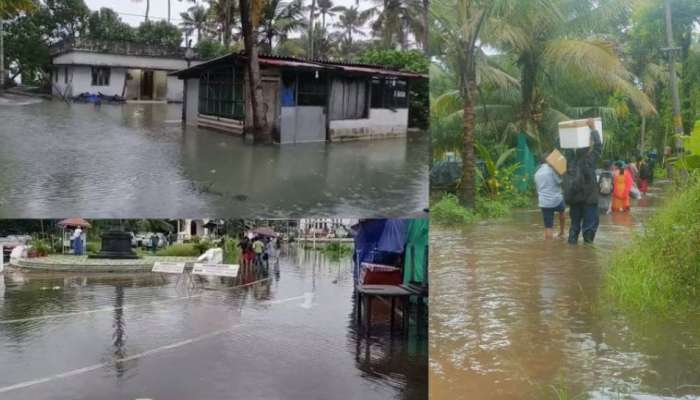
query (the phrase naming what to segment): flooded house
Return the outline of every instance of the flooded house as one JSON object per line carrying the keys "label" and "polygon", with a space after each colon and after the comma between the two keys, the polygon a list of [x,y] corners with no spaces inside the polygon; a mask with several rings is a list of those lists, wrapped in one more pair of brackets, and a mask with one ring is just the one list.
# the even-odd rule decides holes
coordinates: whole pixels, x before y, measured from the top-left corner
{"label": "flooded house", "polygon": [[[275,141],[282,144],[310,142],[337,142],[351,140],[405,137],[408,129],[409,89],[412,81],[427,78],[422,75],[369,65],[262,55],[259,59],[261,72],[264,105],[267,128]],[[245,53],[232,53],[171,74],[185,81],[184,117],[186,124],[213,129],[233,134],[242,134],[248,126],[252,126],[252,107],[248,90]]]}
{"label": "flooded house", "polygon": [[197,63],[192,53],[183,48],[171,48],[124,41],[105,41],[80,38],[56,43],[50,48],[51,62],[51,91],[53,95],[71,98],[82,93],[101,94],[108,96],[118,96],[130,101],[180,102],[183,98],[183,82],[168,74]]}

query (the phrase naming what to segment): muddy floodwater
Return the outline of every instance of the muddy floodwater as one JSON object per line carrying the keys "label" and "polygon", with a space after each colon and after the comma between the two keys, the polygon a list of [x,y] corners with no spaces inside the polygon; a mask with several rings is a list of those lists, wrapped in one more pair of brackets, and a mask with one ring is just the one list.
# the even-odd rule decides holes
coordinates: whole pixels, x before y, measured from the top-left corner
{"label": "muddy floodwater", "polygon": [[368,339],[356,332],[353,313],[352,275],[349,259],[331,260],[319,252],[292,247],[283,251],[279,264],[271,264],[267,270],[244,269],[238,278],[214,278],[197,283],[195,288],[183,280],[158,274],[110,275],[54,274],[7,271],[0,279],[0,399],[67,399],[157,399],[180,400],[203,399],[392,399],[419,400],[427,397],[428,346],[426,338],[395,336],[391,338],[379,330]]}
{"label": "muddy floodwater", "polygon": [[430,392],[433,399],[700,399],[700,315],[688,315],[681,319],[670,319],[654,315],[632,316],[620,312],[604,302],[601,291],[608,258],[612,250],[623,245],[654,211],[665,194],[655,185],[649,195],[634,205],[631,213],[601,217],[601,225],[595,246],[569,246],[563,240],[546,242],[542,239],[541,214],[538,210],[521,211],[507,219],[482,223],[460,229],[431,226]]}
{"label": "muddy floodwater", "polygon": [[60,101],[43,101],[19,106],[0,105],[0,217],[21,218],[54,217],[58,215],[79,215],[85,217],[171,217],[175,215],[216,215],[220,217],[275,217],[349,215],[356,216],[399,217],[426,208],[428,200],[428,140],[426,134],[409,134],[409,138],[341,143],[322,143],[276,146],[251,145],[240,138],[208,130],[181,126],[181,106],[177,104],[136,104],[118,105],[66,104]]}

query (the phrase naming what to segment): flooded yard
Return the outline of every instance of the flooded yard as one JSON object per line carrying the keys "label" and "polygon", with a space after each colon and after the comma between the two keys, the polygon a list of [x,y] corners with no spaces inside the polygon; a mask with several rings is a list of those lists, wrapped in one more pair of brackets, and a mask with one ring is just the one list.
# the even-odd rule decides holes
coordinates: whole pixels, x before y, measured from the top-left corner
{"label": "flooded yard", "polygon": [[700,315],[688,315],[679,320],[655,315],[625,315],[606,303],[600,295],[608,257],[612,250],[622,246],[655,210],[664,195],[657,185],[649,195],[634,205],[631,213],[601,217],[601,226],[594,246],[568,246],[564,240],[545,242],[542,238],[541,215],[539,210],[520,211],[508,219],[481,223],[470,227],[450,229],[432,225],[431,236],[430,393],[434,399],[681,399],[700,399]]}
{"label": "flooded yard", "polygon": [[181,126],[181,106],[177,104],[138,104],[116,105],[68,104],[55,100],[17,106],[0,106],[0,218],[33,218],[78,215],[85,217],[171,217],[175,215],[216,215],[220,217],[260,217],[329,216],[333,215],[379,217],[403,216],[428,206],[428,139],[426,134],[410,135],[405,139],[275,146],[252,145],[239,138],[208,130]]}
{"label": "flooded yard", "polygon": [[54,274],[6,271],[0,282],[0,399],[167,399],[172,400],[242,398],[269,399],[423,399],[427,397],[427,343],[425,339],[392,337],[378,333],[367,339],[355,328],[351,263],[349,259],[331,260],[318,251],[284,247],[279,264],[271,264],[268,269],[246,269],[234,280],[217,278],[198,283],[196,288],[170,277],[157,274],[121,275]]}

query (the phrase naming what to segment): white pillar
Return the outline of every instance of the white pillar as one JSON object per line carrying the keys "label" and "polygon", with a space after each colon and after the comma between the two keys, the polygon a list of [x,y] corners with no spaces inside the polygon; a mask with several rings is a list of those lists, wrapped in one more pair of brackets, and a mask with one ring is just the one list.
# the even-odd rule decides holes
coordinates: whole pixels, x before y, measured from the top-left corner
{"label": "white pillar", "polygon": [[3,245],[0,245],[0,273],[2,273],[4,269],[4,252]]}

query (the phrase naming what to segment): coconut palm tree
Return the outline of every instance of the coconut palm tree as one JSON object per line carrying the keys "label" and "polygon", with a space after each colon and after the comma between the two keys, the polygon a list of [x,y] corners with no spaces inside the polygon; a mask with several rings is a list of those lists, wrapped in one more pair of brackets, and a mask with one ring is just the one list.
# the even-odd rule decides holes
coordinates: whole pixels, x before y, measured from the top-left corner
{"label": "coconut palm tree", "polygon": [[334,27],[339,28],[344,34],[344,46],[348,51],[352,51],[353,41],[353,35],[365,36],[367,34],[361,29],[375,13],[374,9],[370,9],[362,11],[356,6],[347,7],[343,6],[339,6],[332,9],[338,13],[338,22],[334,23]]}
{"label": "coconut palm tree", "polygon": [[196,5],[188,8],[187,12],[184,12],[180,14],[182,21],[180,24],[187,37],[196,32],[198,41],[205,37],[211,30],[208,11],[204,6]]}
{"label": "coconut palm tree", "polygon": [[[219,40],[228,48],[231,42],[236,19],[239,12],[236,0],[208,0],[209,6],[209,15],[210,19],[216,22],[218,26],[219,36]],[[254,0],[254,4],[259,0]]]}
{"label": "coconut palm tree", "polygon": [[427,15],[428,9],[426,4],[421,0],[375,0],[379,5],[380,10],[375,21],[373,22],[372,27],[374,35],[380,38],[384,47],[391,48],[394,43],[398,43],[403,50],[408,46],[409,36],[413,35],[424,47],[427,43],[427,24],[428,20]]}
{"label": "coconut palm tree", "polygon": [[268,143],[272,141],[270,129],[269,131],[263,106],[262,82],[258,56],[257,35],[257,30],[263,5],[263,0],[239,0],[239,6],[241,21],[241,27],[247,59],[249,91],[251,100],[252,118],[253,124],[252,133],[256,141]]}
{"label": "coconut palm tree", "polygon": [[318,0],[318,14],[321,18],[321,27],[325,29],[327,26],[327,17],[332,17],[337,13],[333,10],[334,6],[332,0]]}
{"label": "coconut palm tree", "polygon": [[303,6],[301,0],[284,1],[280,0],[267,0],[262,8],[260,22],[259,31],[261,44],[265,52],[272,54],[275,40],[280,41],[285,41],[290,33],[300,30],[306,26],[303,16]]}
{"label": "coconut palm tree", "polygon": [[[474,181],[473,152],[478,88],[477,69],[487,61],[481,46],[489,45],[516,57],[520,80],[520,101],[517,113],[517,129],[532,138],[540,148],[553,142],[553,138],[540,135],[547,119],[568,117],[565,113],[555,109],[552,105],[565,104],[551,88],[564,79],[572,79],[602,90],[614,90],[626,95],[642,115],[654,113],[654,108],[648,98],[634,85],[632,74],[626,69],[612,44],[602,40],[594,33],[626,8],[623,1],[611,1],[602,6],[593,1],[573,0],[435,0],[432,9],[436,21],[434,30],[441,48],[446,54],[445,60],[459,73],[459,83],[463,104],[462,118],[463,122],[463,179],[459,196],[464,204],[472,206],[474,198]],[[589,108],[576,110],[580,114],[602,111]]]}

